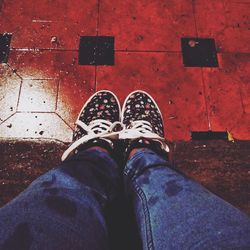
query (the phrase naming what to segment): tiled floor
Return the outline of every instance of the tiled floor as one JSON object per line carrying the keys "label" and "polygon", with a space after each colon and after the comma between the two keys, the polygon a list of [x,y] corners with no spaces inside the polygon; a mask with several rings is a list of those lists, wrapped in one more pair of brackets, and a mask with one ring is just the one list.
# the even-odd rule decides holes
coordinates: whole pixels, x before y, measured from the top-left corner
{"label": "tiled floor", "polygon": [[[0,137],[29,138],[49,138],[70,142],[76,117],[86,99],[97,90],[106,89],[114,91],[122,101],[130,91],[137,89],[146,90],[154,96],[163,112],[166,128],[166,138],[170,140],[190,140],[190,131],[228,131],[237,139],[250,140],[250,42],[250,0],[177,0],[165,1],[159,0],[123,1],[101,0],[76,1],[56,0],[42,0],[38,2],[29,0],[6,0],[0,2],[0,33],[12,33],[8,62],[0,64]],[[115,64],[111,66],[78,65],[78,53],[80,36],[115,36]],[[183,37],[214,38],[218,54],[219,66],[215,68],[203,67],[184,67],[182,58],[181,41]]]}

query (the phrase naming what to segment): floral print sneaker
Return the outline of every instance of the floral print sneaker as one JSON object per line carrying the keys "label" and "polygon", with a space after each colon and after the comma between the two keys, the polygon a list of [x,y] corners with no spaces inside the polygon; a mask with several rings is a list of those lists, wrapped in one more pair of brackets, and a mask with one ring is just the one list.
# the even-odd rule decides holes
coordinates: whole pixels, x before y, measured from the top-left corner
{"label": "floral print sneaker", "polygon": [[117,127],[121,126],[120,120],[120,116],[121,112],[120,104],[116,96],[111,92],[107,90],[102,90],[97,92],[89,98],[85,104],[80,112],[75,124],[76,124],[75,129],[73,135],[73,142],[70,146],[64,153],[62,156],[62,161],[68,158],[71,153],[76,152],[76,148],[77,149],[84,144],[91,142],[89,141],[99,140],[99,144],[108,143],[111,148],[113,147],[112,139],[118,139],[119,130]]}
{"label": "floral print sneaker", "polygon": [[[135,140],[137,145],[140,141],[145,144],[150,144],[154,143],[158,144],[161,148],[167,152],[169,152],[169,148],[165,142],[164,135],[163,118],[158,106],[153,98],[147,93],[143,91],[138,90],[133,92],[129,94],[124,103],[122,108],[121,121],[124,125],[125,129],[119,133],[119,139],[129,139],[131,144]],[[144,142],[146,138],[146,143]]]}

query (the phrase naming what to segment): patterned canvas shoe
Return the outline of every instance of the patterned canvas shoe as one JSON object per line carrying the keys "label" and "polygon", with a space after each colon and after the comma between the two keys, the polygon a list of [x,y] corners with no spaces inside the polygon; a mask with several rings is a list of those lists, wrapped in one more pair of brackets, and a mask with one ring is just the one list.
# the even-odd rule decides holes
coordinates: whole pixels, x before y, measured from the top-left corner
{"label": "patterned canvas shoe", "polygon": [[93,145],[93,142],[98,142],[97,145],[104,144],[108,144],[112,149],[113,145],[112,140],[118,139],[119,128],[116,127],[121,126],[120,120],[120,116],[121,112],[120,104],[117,98],[112,92],[106,90],[102,90],[97,92],[89,98],[85,104],[80,112],[75,124],[76,124],[75,129],[73,135],[73,141],[69,148],[66,150],[62,156],[62,161],[64,161],[70,154],[75,152],[79,147],[88,143],[89,144]]}
{"label": "patterned canvas shoe", "polygon": [[129,139],[131,145],[134,140],[137,144],[141,142],[145,144],[145,138],[146,140],[146,144],[151,144],[152,142],[159,145],[163,151],[169,152],[169,148],[165,141],[164,136],[163,118],[158,106],[153,98],[147,93],[143,91],[134,91],[128,95],[124,103],[122,108],[121,121],[125,126],[124,130],[119,133],[119,139]]}

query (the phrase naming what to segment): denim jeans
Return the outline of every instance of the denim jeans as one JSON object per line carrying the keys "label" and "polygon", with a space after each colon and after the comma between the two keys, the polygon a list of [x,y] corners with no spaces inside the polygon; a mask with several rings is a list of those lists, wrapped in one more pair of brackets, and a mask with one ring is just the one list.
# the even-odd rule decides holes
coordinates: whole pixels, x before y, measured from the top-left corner
{"label": "denim jeans", "polygon": [[27,189],[0,210],[0,249],[86,249],[90,250],[110,248],[109,230],[107,220],[107,208],[120,196],[121,176],[123,178],[126,200],[132,207],[135,220],[135,228],[137,229],[142,248],[159,250],[178,249],[250,249],[250,220],[246,215],[210,192],[200,185],[173,170],[169,162],[148,149],[139,149],[128,161],[121,175],[121,169],[107,153],[95,149],[89,149],[79,153],[34,181]]}

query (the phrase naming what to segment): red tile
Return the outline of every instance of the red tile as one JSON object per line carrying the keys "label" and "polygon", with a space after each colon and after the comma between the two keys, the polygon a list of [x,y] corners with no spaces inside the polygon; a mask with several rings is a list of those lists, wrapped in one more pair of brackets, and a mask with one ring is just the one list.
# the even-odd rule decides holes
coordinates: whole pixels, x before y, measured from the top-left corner
{"label": "red tile", "polygon": [[[29,18],[27,15],[22,15],[19,10],[20,6],[18,5],[22,4],[23,1],[3,1],[0,13],[0,21],[1,19],[0,26],[0,31],[3,32],[12,32],[13,30],[18,28],[21,29],[23,24],[28,23],[30,19]],[[13,7],[14,5],[14,9]]]}
{"label": "red tile", "polygon": [[29,25],[30,21],[26,19],[17,22],[11,19],[14,17],[7,16],[0,12],[0,18],[1,22],[0,23],[0,33],[5,33],[5,32],[9,33],[13,33],[21,30],[23,26]]}
{"label": "red tile", "polygon": [[[70,62],[60,62],[59,52],[53,51],[55,52],[42,51],[44,52],[38,51],[11,51],[9,57],[8,63],[16,72],[19,75],[24,79],[50,79],[57,78],[60,73],[60,67],[56,67],[58,63],[62,65],[64,63],[72,63]],[[74,59],[77,60],[77,58]],[[72,60],[73,62],[73,57]]]}
{"label": "red tile", "polygon": [[[50,49],[48,48],[55,49],[72,49],[76,50],[79,48],[79,44],[80,36],[88,34],[89,35],[95,35],[95,29],[89,30],[87,32],[82,29],[74,23],[67,24],[63,22],[31,22],[25,26],[21,29],[15,29],[12,33],[13,35],[11,45],[12,48],[35,48]],[[56,38],[53,43],[52,39]]]}
{"label": "red tile", "polygon": [[250,77],[248,72],[248,76],[243,76],[241,79],[241,93],[242,97],[243,107],[245,113],[250,114],[250,86],[249,81]]}
{"label": "red tile", "polygon": [[182,57],[180,53],[129,53],[121,52],[116,54],[116,64],[112,67],[97,67],[97,89],[108,89],[116,93],[122,102],[131,91],[139,89],[147,91],[156,99],[164,116],[166,131],[166,137],[171,140],[186,140],[190,139],[190,131],[195,130],[208,130],[205,102],[203,94],[203,89],[201,71],[199,68],[185,68],[182,64]]}
{"label": "red tile", "polygon": [[234,138],[240,140],[249,140],[250,138],[250,114],[248,114],[244,113],[236,122],[235,120],[235,124],[234,126],[231,130],[231,132]]}
{"label": "red tile", "polygon": [[[45,79],[49,79],[52,84],[56,78],[59,82],[59,86],[57,108],[56,112],[69,124],[73,126],[76,118],[83,104],[92,93],[94,93],[95,83],[95,67],[91,66],[82,66],[78,65],[78,53],[71,51],[53,51],[33,52],[27,51],[23,52],[19,51],[12,51],[10,55],[9,62],[10,66],[24,79],[34,80]],[[50,93],[53,90],[49,90]]]}
{"label": "red tile", "polygon": [[97,14],[97,1],[94,0],[90,1],[86,1],[76,0],[72,1],[64,0],[40,0],[39,3],[35,1],[29,0],[16,1],[14,0],[4,1],[1,12],[5,16],[11,17],[13,21],[21,21],[25,19],[34,20],[64,21],[71,22],[82,22],[83,26],[88,25],[83,22],[88,20],[91,21],[96,18]]}
{"label": "red tile", "polygon": [[78,65],[78,52],[64,52],[62,53],[58,53],[55,65],[59,72],[59,86],[58,95],[57,108],[56,112],[69,124],[73,127],[76,119],[83,105],[88,98],[94,93],[95,89],[95,66],[86,66]]}
{"label": "red tile", "polygon": [[1,122],[6,119],[10,116],[15,113],[17,107],[19,92],[20,91],[21,79],[6,65],[8,64],[0,64],[0,122]]}
{"label": "red tile", "polygon": [[[11,46],[14,48],[45,48],[74,49],[78,49],[79,45],[79,36],[88,35],[96,35],[97,15],[97,5],[96,1],[73,1],[75,2],[67,1],[53,1],[43,0],[38,3],[33,1],[9,1],[5,3],[0,17],[2,17],[0,27],[0,32],[8,32],[13,34]],[[56,36],[58,42],[54,43],[51,43],[51,38]]]}
{"label": "red tile", "polygon": [[245,52],[249,53],[250,51],[249,36],[250,38],[250,6],[249,4],[235,3],[230,3],[228,2],[225,7],[226,13],[227,23],[229,27],[229,28],[225,30],[225,34],[226,46],[227,46],[229,51],[240,52]]}
{"label": "red tile", "polygon": [[72,131],[70,127],[66,125],[64,121],[55,113],[16,113],[11,117],[0,125],[0,137],[5,138],[29,138],[34,139],[32,138],[40,139],[42,138],[60,140],[66,142],[70,142],[72,137]]}
{"label": "red tile", "polygon": [[247,95],[247,86],[246,82],[249,82],[250,77],[248,72],[249,70],[250,56],[246,54],[219,54],[220,68],[215,69],[203,68],[204,76],[204,80],[206,87],[207,100],[209,111],[209,115],[211,120],[212,130],[229,130],[238,139],[238,134],[234,131],[240,122],[243,128],[242,118],[244,113],[249,111],[249,103],[250,91]]}
{"label": "red tile", "polygon": [[198,36],[203,37],[210,37],[215,39],[217,45],[218,51],[223,52],[250,52],[249,38],[250,37],[249,20],[250,4],[239,3],[228,1],[224,1],[212,0],[208,1],[204,0],[196,0],[195,3],[195,14],[198,32]]}
{"label": "red tile", "polygon": [[145,0],[141,1],[113,1],[105,0],[100,2],[100,17],[99,34],[115,36],[116,42],[116,49],[121,50],[157,50],[180,51],[180,38],[184,36],[195,36],[196,34],[191,0],[183,1],[176,0],[168,1],[157,0],[153,1],[149,1]]}
{"label": "red tile", "polygon": [[[232,57],[235,56],[235,64],[237,64],[237,75],[238,79],[237,80],[240,84],[241,92],[242,102],[244,113],[250,114],[250,84],[249,86],[250,78],[250,54],[235,54],[237,55],[232,55]],[[250,139],[250,135],[249,133],[249,137]]]}
{"label": "red tile", "polygon": [[243,3],[247,4],[250,3],[250,0],[225,0],[226,3],[230,2],[235,3],[239,3],[243,4]]}
{"label": "red tile", "polygon": [[62,76],[60,79],[59,91],[58,96],[57,108],[56,112],[73,128],[76,119],[83,105],[86,101],[94,92],[95,87],[94,82],[94,67],[90,67],[78,66],[74,73],[70,75],[66,76]]}
{"label": "red tile", "polygon": [[51,80],[34,80],[28,79],[23,81],[20,96],[18,107],[18,111],[41,112],[54,112],[56,108],[57,95],[58,87],[58,80],[55,79]]}

